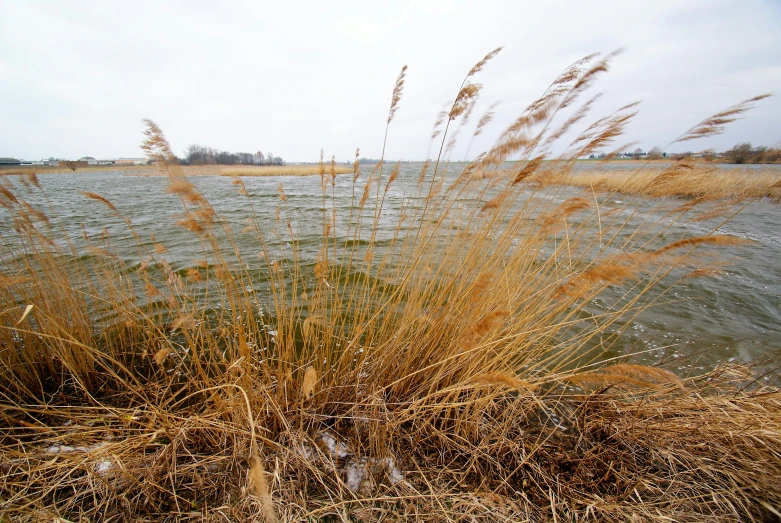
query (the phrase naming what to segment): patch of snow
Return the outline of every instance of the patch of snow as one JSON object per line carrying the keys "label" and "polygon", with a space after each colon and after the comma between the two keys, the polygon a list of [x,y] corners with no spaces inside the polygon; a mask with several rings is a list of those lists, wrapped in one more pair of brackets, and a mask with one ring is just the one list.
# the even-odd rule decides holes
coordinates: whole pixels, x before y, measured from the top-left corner
{"label": "patch of snow", "polygon": [[96,472],[101,476],[105,476],[114,466],[113,462],[107,459],[102,459],[96,463],[95,468]]}
{"label": "patch of snow", "polygon": [[344,476],[346,485],[349,490],[362,495],[369,495],[375,487],[375,477],[381,474],[385,473],[393,486],[404,480],[404,475],[397,467],[393,458],[385,458],[381,459],[364,457],[359,459],[352,458],[346,463],[341,472]]}
{"label": "patch of snow", "polygon": [[376,486],[378,478],[384,475],[393,486],[404,481],[404,474],[398,467],[393,457],[385,458],[356,457],[349,445],[332,432],[328,431],[318,433],[316,440],[318,447],[325,452],[328,459],[324,459],[317,449],[304,442],[297,446],[298,454],[308,461],[313,462],[330,473],[339,473],[344,480],[347,488],[352,492],[362,495],[370,495]]}
{"label": "patch of snow", "polygon": [[352,492],[359,492],[364,493],[368,490],[370,493],[373,482],[367,466],[368,463],[365,457],[359,460],[350,460],[345,466],[342,471],[345,477],[345,482],[348,489]]}
{"label": "patch of snow", "polygon": [[64,445],[54,445],[46,449],[46,453],[54,454],[72,452],[76,450],[85,451],[83,447],[76,447]]}
{"label": "patch of snow", "polygon": [[330,432],[326,431],[326,432],[321,433],[319,440],[328,450],[332,459],[336,460],[345,458],[352,455],[352,453],[348,444],[340,441]]}
{"label": "patch of snow", "polygon": [[59,445],[54,445],[46,449],[46,452],[52,454],[75,452],[77,451],[87,453],[91,452],[105,446],[106,442],[105,441],[89,446],[81,446]]}
{"label": "patch of snow", "polygon": [[[53,454],[59,454],[76,452],[89,453],[104,447],[107,443],[104,441],[88,446],[55,445],[50,446],[46,449],[46,453]],[[94,469],[98,475],[105,476],[114,468],[115,464],[108,458],[103,458],[95,462]]]}
{"label": "patch of snow", "polygon": [[388,478],[393,486],[400,482],[404,481],[404,476],[402,472],[398,469],[393,458],[387,458],[386,463],[386,470]]}

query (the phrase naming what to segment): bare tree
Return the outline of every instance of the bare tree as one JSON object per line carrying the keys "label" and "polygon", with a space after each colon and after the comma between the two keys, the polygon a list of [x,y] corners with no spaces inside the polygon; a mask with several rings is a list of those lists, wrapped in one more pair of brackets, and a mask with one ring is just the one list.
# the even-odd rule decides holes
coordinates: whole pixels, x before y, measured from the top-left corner
{"label": "bare tree", "polygon": [[648,153],[647,155],[647,159],[650,160],[657,160],[662,158],[663,154],[662,150],[658,146],[654,146]]}
{"label": "bare tree", "polygon": [[748,162],[749,158],[753,152],[751,143],[746,142],[739,144],[735,145],[731,150],[726,151],[726,156],[730,159],[731,163],[739,164],[743,164]]}

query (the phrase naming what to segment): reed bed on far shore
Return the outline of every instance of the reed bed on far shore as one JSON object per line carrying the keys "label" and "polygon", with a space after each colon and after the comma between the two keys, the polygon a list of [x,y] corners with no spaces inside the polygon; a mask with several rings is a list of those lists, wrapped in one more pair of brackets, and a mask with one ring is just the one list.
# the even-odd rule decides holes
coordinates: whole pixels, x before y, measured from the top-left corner
{"label": "reed bed on far shore", "polygon": [[[321,167],[317,164],[288,164],[290,165],[254,166],[214,165],[194,165],[180,166],[183,173],[188,176],[311,176],[320,174]],[[108,166],[99,166],[77,167],[73,169],[66,167],[44,166],[16,166],[0,168],[0,175],[65,174],[76,172],[82,173],[116,171],[128,176],[152,177],[157,176],[168,176],[167,171],[161,171],[156,165],[144,165],[122,166],[112,165]],[[336,164],[325,167],[330,173],[333,169],[334,174],[343,174],[352,173],[353,169],[351,165]]]}
{"label": "reed bed on far shore", "polygon": [[[177,167],[183,175],[192,177],[205,176],[254,177],[291,176],[311,176],[320,175],[322,169],[326,169],[328,173],[343,174],[354,172],[352,166],[346,166],[342,164],[329,165],[325,166],[316,164],[287,164],[289,165],[255,166],[215,165],[186,165]],[[151,167],[136,173],[127,173],[134,176],[168,176],[168,172],[152,165]]]}
{"label": "reed bed on far shore", "polygon": [[767,198],[781,202],[781,168],[772,166],[768,167],[739,169],[735,168],[726,169],[703,162],[683,161],[674,163],[664,168],[650,166],[633,169],[619,170],[613,169],[601,171],[598,167],[592,167],[593,170],[563,173],[556,177],[547,177],[541,172],[534,177],[544,183],[555,183],[603,191],[650,197],[705,198],[714,199],[746,199]]}
{"label": "reed bed on far shore", "polygon": [[[147,120],[143,148],[169,179],[165,190],[181,201],[181,212],[150,226],[189,235],[194,252],[170,251],[155,233],[142,233],[118,203],[92,191],[82,192],[91,217],[102,216],[115,227],[66,228],[36,174],[0,180],[0,517],[0,521],[380,521],[609,521],[768,521],[781,512],[781,390],[766,385],[747,367],[733,363],[694,378],[605,356],[621,334],[609,328],[655,303],[650,293],[661,281],[680,282],[714,255],[751,247],[717,231],[671,239],[667,223],[684,217],[699,201],[666,212],[664,221],[632,220],[639,207],[617,208],[590,192],[565,198],[556,180],[570,173],[575,159],[601,149],[621,135],[634,114],[633,104],[578,130],[594,99],[582,100],[613,57],[593,54],[571,65],[497,137],[495,145],[463,169],[449,173],[447,145],[473,110],[482,86],[475,80],[499,48],[472,66],[437,128],[441,154],[407,182],[416,192],[390,210],[389,188],[407,173],[382,163],[362,173],[356,151],[347,206],[337,200],[336,165],[320,164],[316,226],[300,223],[300,208],[283,187],[259,201],[235,175],[235,205],[249,209],[251,218],[238,224],[219,214],[176,162],[161,128]],[[688,133],[695,137],[715,132],[759,98],[718,114]],[[550,145],[570,131],[580,132],[571,152],[552,165],[544,161]],[[385,131],[399,108],[407,67],[394,85]],[[315,234],[315,246],[303,254],[298,238]],[[596,314],[587,306],[600,297],[613,304]],[[497,171],[510,158],[523,158],[512,170]]]}
{"label": "reed bed on far shore", "polygon": [[[318,165],[282,165],[280,166],[246,166],[242,167],[228,166],[220,171],[220,175],[225,176],[305,176],[320,175],[323,167]],[[353,167],[350,165],[342,165],[327,166],[329,173],[338,174],[344,174],[353,173]]]}
{"label": "reed bed on far shore", "polygon": [[0,167],[0,176],[9,175],[31,175],[60,174],[70,174],[76,172],[97,172],[116,171],[131,175],[135,174],[140,175],[147,173],[153,174],[159,171],[154,165],[103,165],[83,166],[71,168],[66,166],[26,165],[18,166],[4,166]]}

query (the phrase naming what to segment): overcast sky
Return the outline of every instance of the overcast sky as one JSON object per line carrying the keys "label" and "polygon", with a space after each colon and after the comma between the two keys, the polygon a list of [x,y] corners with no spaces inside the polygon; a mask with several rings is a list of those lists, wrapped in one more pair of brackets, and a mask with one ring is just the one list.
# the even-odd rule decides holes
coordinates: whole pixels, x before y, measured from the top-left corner
{"label": "overcast sky", "polygon": [[[42,1],[0,0],[0,155],[21,158],[141,157],[142,117],[159,123],[178,155],[192,142],[231,151],[269,151],[289,161],[315,161],[321,148],[341,161],[351,159],[357,146],[366,157],[379,157],[392,87],[402,65],[410,66],[403,98],[390,132],[387,157],[414,160],[426,156],[432,124],[442,105],[456,93],[466,71],[487,52],[502,44],[505,48],[478,78],[485,85],[476,114],[498,100],[497,117],[484,139],[472,146],[471,153],[479,152],[571,62],[591,52],[626,49],[596,88],[606,92],[597,109],[596,117],[635,99],[644,101],[625,141],[639,141],[644,149],[664,145],[703,118],[734,103],[764,92],[777,93],[721,136],[687,144],[686,149],[727,148],[742,140],[770,146],[781,140],[781,2],[777,0],[534,1],[288,2]],[[456,150],[456,157],[465,153],[466,143]]]}

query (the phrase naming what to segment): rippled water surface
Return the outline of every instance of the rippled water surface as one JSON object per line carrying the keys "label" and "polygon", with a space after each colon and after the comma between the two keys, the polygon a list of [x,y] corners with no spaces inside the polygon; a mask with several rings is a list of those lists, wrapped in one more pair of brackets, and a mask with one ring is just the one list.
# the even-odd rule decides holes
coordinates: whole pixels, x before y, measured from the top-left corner
{"label": "rippled water surface", "polygon": [[[709,277],[685,279],[672,286],[677,277],[669,277],[653,291],[660,297],[656,305],[643,311],[632,322],[628,316],[610,328],[621,332],[621,340],[608,355],[645,351],[637,358],[648,363],[666,360],[683,373],[698,372],[712,368],[720,362],[768,360],[763,368],[772,368],[781,348],[781,204],[760,200],[751,204],[722,226],[723,217],[704,221],[671,221],[659,210],[650,219],[670,222],[663,235],[671,241],[688,236],[701,235],[715,230],[752,241],[749,245],[719,249],[719,260],[726,263],[721,274]],[[84,190],[94,191],[111,200],[123,215],[128,216],[139,233],[145,238],[152,234],[169,249],[172,259],[182,267],[200,258],[197,237],[174,225],[183,212],[178,198],[165,192],[166,178],[123,176],[120,172],[79,173],[42,175],[39,179],[61,220],[72,233],[97,237],[106,229],[111,234],[114,248],[129,261],[137,260],[134,244],[121,220],[110,216],[101,205],[86,200],[80,193]],[[287,210],[299,240],[303,263],[313,263],[321,238],[322,203],[319,176],[309,177],[248,177],[243,179],[261,223],[272,223],[279,200],[277,187],[281,182],[287,196]],[[220,215],[239,231],[250,214],[249,206],[226,177],[211,176],[192,179]],[[397,222],[402,199],[413,193],[420,166],[405,165],[385,204],[380,236],[389,236]],[[337,208],[349,211],[352,193],[351,175],[338,178],[335,190]],[[598,312],[612,306],[623,294],[622,289],[609,289],[591,304],[591,312]],[[237,234],[237,242],[243,253],[257,252],[257,246],[249,235]],[[581,193],[581,189],[567,188],[557,191],[552,197],[560,200]],[[620,195],[605,203],[606,209],[625,205]],[[345,217],[336,227],[347,227]],[[647,213],[632,220],[648,219]]]}

